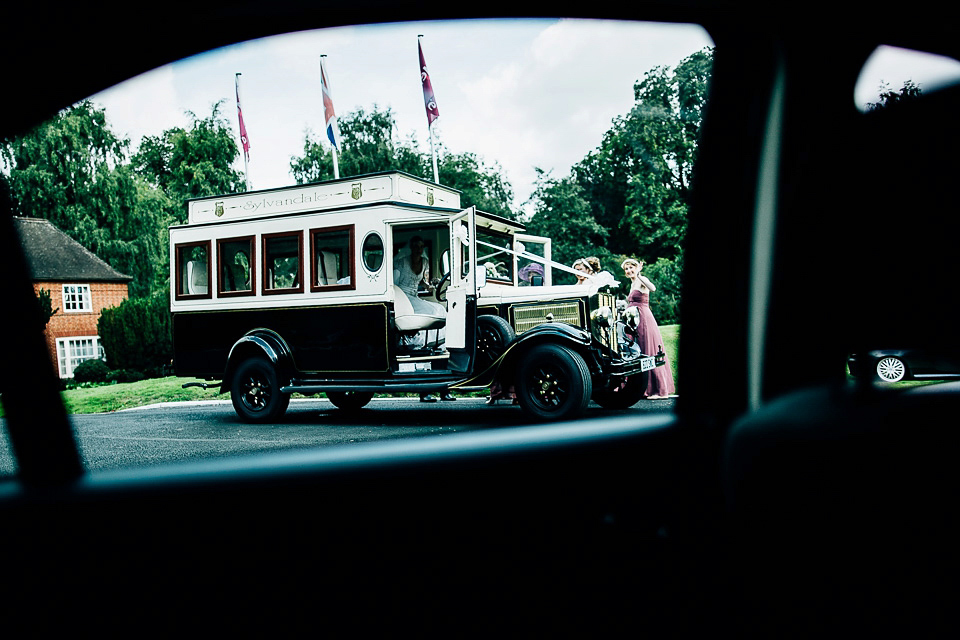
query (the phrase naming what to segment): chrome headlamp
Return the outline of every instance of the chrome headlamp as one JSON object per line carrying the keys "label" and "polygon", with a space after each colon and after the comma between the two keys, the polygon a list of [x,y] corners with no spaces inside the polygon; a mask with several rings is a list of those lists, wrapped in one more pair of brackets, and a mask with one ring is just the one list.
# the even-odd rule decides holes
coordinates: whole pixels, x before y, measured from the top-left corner
{"label": "chrome headlamp", "polygon": [[638,308],[634,306],[629,306],[624,311],[622,315],[622,320],[626,325],[632,329],[636,329],[640,323],[640,313]]}
{"label": "chrome headlamp", "polygon": [[597,326],[607,328],[613,326],[614,320],[614,315],[612,309],[608,306],[602,306],[591,313],[591,321]]}

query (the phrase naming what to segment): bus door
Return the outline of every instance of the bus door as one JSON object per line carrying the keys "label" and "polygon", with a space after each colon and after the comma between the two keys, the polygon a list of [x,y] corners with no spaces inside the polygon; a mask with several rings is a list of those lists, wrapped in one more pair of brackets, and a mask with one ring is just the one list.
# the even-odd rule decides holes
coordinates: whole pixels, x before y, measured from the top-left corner
{"label": "bus door", "polygon": [[450,348],[466,348],[467,344],[466,327],[467,297],[476,299],[478,287],[476,269],[472,268],[476,254],[476,207],[471,207],[451,216],[449,221],[450,237],[450,284],[446,293],[447,305],[446,346]]}

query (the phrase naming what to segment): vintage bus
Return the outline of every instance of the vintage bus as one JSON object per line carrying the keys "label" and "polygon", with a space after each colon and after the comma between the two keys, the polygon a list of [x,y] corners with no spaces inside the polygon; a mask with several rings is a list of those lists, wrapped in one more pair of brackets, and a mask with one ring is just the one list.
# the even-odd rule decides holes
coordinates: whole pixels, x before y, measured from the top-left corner
{"label": "vintage bus", "polygon": [[[170,228],[170,278],[176,375],[206,379],[192,384],[229,392],[237,414],[246,421],[267,422],[282,416],[292,393],[324,394],[341,410],[366,406],[375,393],[473,391],[497,385],[514,388],[521,409],[537,420],[563,419],[579,414],[591,399],[606,407],[629,407],[640,399],[648,370],[664,364],[663,354],[642,354],[631,337],[637,317],[610,283],[553,285],[552,271],[568,268],[551,262],[550,239],[527,235],[521,223],[461,206],[459,192],[397,171],[285,188],[197,199],[188,202],[188,223]],[[414,239],[426,272],[414,299],[395,282],[395,273]]]}

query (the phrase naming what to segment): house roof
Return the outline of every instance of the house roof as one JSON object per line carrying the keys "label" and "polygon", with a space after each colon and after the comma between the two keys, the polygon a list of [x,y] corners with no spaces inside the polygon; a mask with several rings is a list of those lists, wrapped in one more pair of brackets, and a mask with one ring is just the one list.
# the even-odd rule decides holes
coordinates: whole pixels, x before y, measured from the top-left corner
{"label": "house roof", "polygon": [[32,281],[126,282],[132,280],[131,276],[122,274],[44,219],[18,217],[14,217],[14,224],[19,234],[22,246],[29,265]]}

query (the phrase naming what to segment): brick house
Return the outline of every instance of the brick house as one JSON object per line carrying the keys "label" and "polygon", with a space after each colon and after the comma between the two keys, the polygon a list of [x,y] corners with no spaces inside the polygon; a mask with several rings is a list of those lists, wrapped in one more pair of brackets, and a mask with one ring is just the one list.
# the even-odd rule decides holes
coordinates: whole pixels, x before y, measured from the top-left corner
{"label": "brick house", "polygon": [[97,324],[103,309],[116,306],[128,298],[128,286],[132,277],[119,272],[44,219],[15,217],[14,220],[30,270],[34,291],[49,290],[55,312],[44,330],[50,358],[62,379],[72,377],[74,368],[84,360],[103,356]]}

